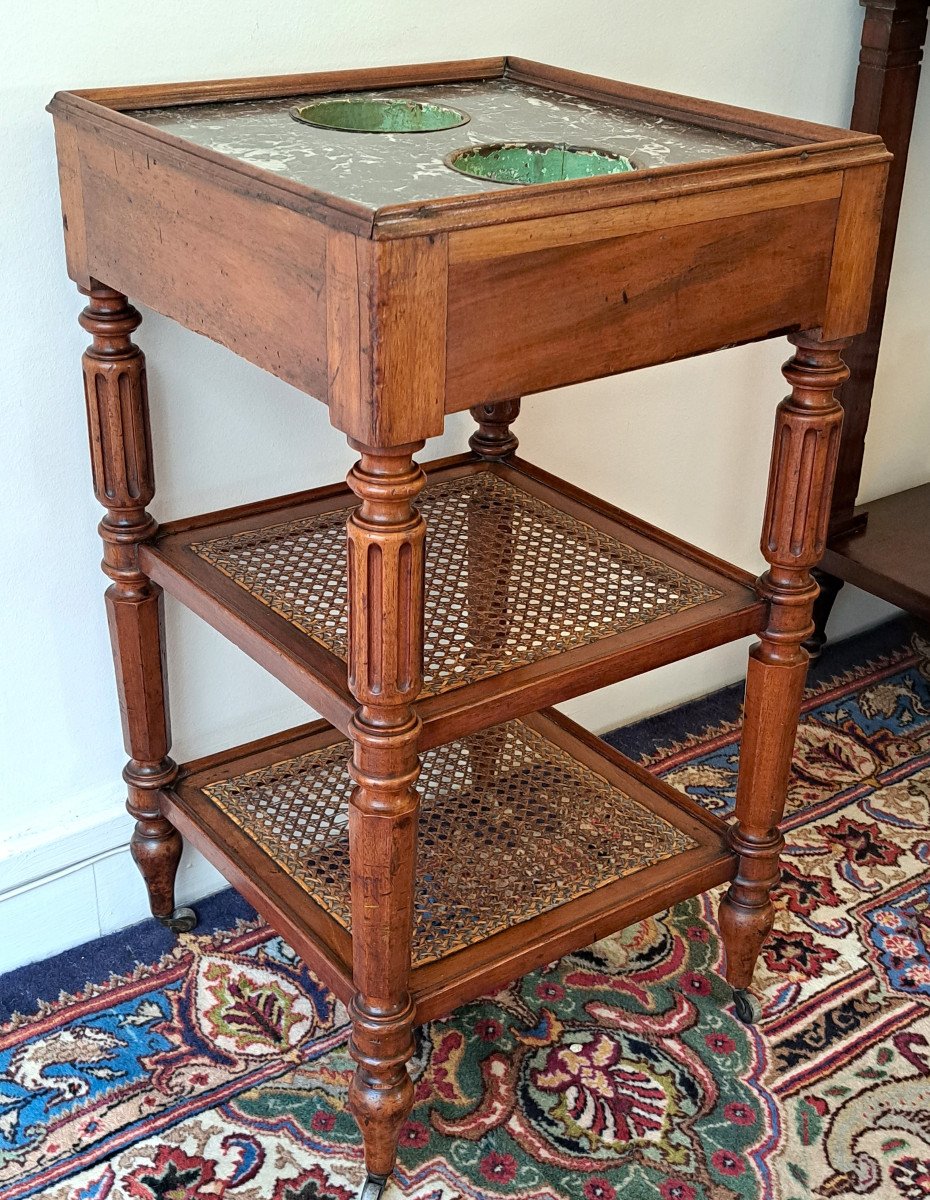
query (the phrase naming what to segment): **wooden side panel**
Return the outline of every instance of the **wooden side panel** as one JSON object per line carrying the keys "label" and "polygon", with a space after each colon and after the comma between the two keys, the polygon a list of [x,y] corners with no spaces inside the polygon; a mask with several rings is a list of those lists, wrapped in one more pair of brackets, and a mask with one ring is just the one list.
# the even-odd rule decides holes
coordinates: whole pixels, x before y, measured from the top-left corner
{"label": "wooden side panel", "polygon": [[389,446],[437,435],[443,431],[446,352],[448,257],[446,234],[439,234],[417,239],[383,243],[376,248],[379,270],[372,319],[371,342],[379,348],[373,362],[374,393],[380,400],[379,445]]}
{"label": "wooden side panel", "polygon": [[561,216],[527,219],[515,224],[463,230],[450,239],[450,263],[474,262],[592,241],[636,235],[677,226],[698,224],[726,217],[796,206],[801,203],[840,198],[845,173],[833,171],[801,179],[778,180],[753,186],[735,186],[705,194],[681,194],[639,203],[569,213]]}
{"label": "wooden side panel", "polygon": [[82,129],[80,135],[81,176],[86,234],[86,265],[89,275],[230,348],[235,353],[322,400],[327,398],[325,315],[325,231],[310,217],[271,202],[231,190],[205,175],[195,174]]}
{"label": "wooden side panel", "polygon": [[848,170],[845,175],[836,233],[833,264],[823,334],[825,339],[846,338],[861,332],[868,324],[886,181],[888,176],[888,163]]}
{"label": "wooden side panel", "polygon": [[447,236],[443,234],[377,243],[335,229],[329,235],[327,258],[330,383],[330,414],[333,424],[362,445],[387,448],[420,441],[443,432],[446,371]]}
{"label": "wooden side panel", "polygon": [[68,276],[86,291],[90,291],[90,277],[87,267],[85,224],[79,148],[76,129],[68,122],[55,119],[55,133],[64,238]]}
{"label": "wooden side panel", "polygon": [[360,407],[366,384],[363,380],[362,367],[364,323],[362,319],[363,300],[360,293],[358,241],[353,233],[331,229],[327,236],[327,252],[326,271],[328,394],[331,420],[338,427],[344,429],[348,416]]}
{"label": "wooden side panel", "polygon": [[794,205],[657,228],[592,242],[551,246],[493,258],[477,257],[473,240],[460,255],[456,235],[450,235],[447,412],[613,374],[764,337],[789,329],[818,327],[823,323],[839,200],[830,196]]}

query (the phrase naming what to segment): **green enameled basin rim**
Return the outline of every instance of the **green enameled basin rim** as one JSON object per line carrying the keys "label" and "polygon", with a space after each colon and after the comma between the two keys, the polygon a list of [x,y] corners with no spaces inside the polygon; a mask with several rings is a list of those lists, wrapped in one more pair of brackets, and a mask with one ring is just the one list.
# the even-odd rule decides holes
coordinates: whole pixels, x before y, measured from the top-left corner
{"label": "green enameled basin rim", "polygon": [[468,176],[506,184],[542,184],[634,171],[636,167],[629,157],[600,147],[566,145],[562,143],[539,142],[535,143],[506,143],[466,147],[451,153],[444,159],[447,166]]}
{"label": "green enameled basin rim", "polygon": [[453,128],[466,124],[470,119],[469,115],[451,107],[401,98],[378,99],[364,98],[320,99],[306,105],[292,107],[289,112],[295,120],[318,127],[350,132],[381,133],[421,133]]}

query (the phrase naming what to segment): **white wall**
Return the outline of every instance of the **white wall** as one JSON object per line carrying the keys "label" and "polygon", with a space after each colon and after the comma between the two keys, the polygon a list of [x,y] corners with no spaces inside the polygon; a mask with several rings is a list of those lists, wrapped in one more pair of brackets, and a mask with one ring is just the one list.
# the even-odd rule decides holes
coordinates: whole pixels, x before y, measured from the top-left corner
{"label": "white wall", "polygon": [[[0,798],[0,968],[47,954],[145,916],[143,895],[128,859],[119,774],[124,761],[102,604],[95,526],[100,514],[90,488],[78,361],[85,339],[75,320],[81,302],[64,272],[51,123],[43,107],[55,89],[298,71],[512,53],[667,89],[835,124],[845,123],[852,98],[861,10],[854,0],[655,0],[650,3],[536,0],[441,5],[391,0],[203,0],[199,3],[53,0],[15,7],[7,0],[0,105],[0,264],[0,386],[3,398],[2,604],[2,794]],[[574,388],[569,396],[542,395],[527,401],[518,428],[525,454],[544,467],[754,569],[772,413],[784,389],[778,369],[787,345],[773,342]],[[352,458],[321,405],[161,317],[147,313],[139,338],[148,355],[159,490],[153,509],[160,520],[326,482],[342,476]],[[928,479],[930,434],[927,238],[922,222],[930,194],[930,89],[922,93],[863,492],[866,498]],[[212,632],[169,603],[171,682],[176,757],[183,759],[308,718],[301,704]],[[599,732],[740,678],[746,651],[740,644],[571,703],[567,710]],[[846,588],[831,627],[837,636],[865,626],[891,610]],[[204,864],[190,856],[181,874],[185,899],[219,886]],[[458,415],[435,451],[462,448],[471,421]]]}

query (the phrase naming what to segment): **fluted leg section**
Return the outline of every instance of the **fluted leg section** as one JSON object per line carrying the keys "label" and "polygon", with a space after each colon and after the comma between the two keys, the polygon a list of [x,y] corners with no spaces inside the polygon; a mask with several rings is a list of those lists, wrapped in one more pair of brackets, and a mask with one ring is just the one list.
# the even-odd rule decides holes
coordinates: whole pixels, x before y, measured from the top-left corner
{"label": "fluted leg section", "polygon": [[411,457],[423,442],[380,452],[353,443],[362,455],[348,479],[361,503],[348,522],[348,550],[350,613],[349,685],[360,706],[352,722],[354,790],[350,801],[349,824],[352,890],[353,973],[356,993],[350,1007],[353,1030],[349,1047],[357,1065],[349,1096],[350,1107],[363,1134],[368,1174],[381,1180],[393,1169],[399,1132],[413,1105],[413,1088],[405,1065],[413,1052],[414,1009],[409,988],[419,796],[414,786],[420,769],[418,750],[420,722],[413,706],[422,684],[425,523],[412,504],[426,479]]}
{"label": "fluted leg section", "polygon": [[509,427],[518,418],[520,411],[520,398],[489,404],[476,405],[469,410],[479,427],[469,439],[469,446],[475,454],[482,458],[496,460],[506,458],[517,450],[518,440]]}
{"label": "fluted leg section", "polygon": [[778,408],[761,549],[770,566],[759,582],[770,603],[769,622],[760,642],[751,648],[747,679],[735,823],[731,831],[731,844],[739,856],[738,872],[719,910],[727,958],[726,977],[735,990],[748,989],[759,954],[772,927],[774,915],[771,892],[779,881],[779,856],[784,842],[778,827],[783,816],[797,726],[809,657],[802,644],[813,633],[812,610],[819,588],[809,572],[824,551],[843,412],[833,393],[848,375],[840,355],[847,342],[818,342],[807,335],[792,336],[797,353],[782,368],[793,392]]}
{"label": "fluted leg section", "polygon": [[105,597],[116,674],[125,749],[130,758],[123,775],[128,787],[127,808],[136,821],[130,849],[147,885],[152,915],[177,930],[191,928],[195,919],[191,909],[175,910],[174,883],[182,848],[180,835],[160,813],[158,790],[173,783],[178,768],[168,755],[170,736],[163,645],[161,592],[139,568],[138,545],[153,536],[157,525],[146,509],[155,493],[144,357],[130,338],[142,319],[121,293],[95,285],[79,321],[94,339],[82,358],[95,495],[107,511],[98,528],[104,543],[103,571],[112,580]]}

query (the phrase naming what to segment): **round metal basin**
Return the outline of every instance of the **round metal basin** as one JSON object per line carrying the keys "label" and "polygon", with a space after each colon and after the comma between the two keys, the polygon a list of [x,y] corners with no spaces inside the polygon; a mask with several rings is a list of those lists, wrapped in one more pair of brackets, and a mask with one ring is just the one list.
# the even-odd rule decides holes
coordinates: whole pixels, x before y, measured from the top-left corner
{"label": "round metal basin", "polygon": [[603,148],[541,142],[537,143],[507,143],[471,146],[453,152],[444,159],[447,166],[465,175],[501,183],[526,185],[557,182],[634,171],[636,167],[629,157]]}
{"label": "round metal basin", "polygon": [[322,99],[304,105],[291,108],[290,113],[295,120],[317,127],[350,132],[379,133],[420,133],[448,129],[466,124],[470,119],[468,114],[450,107],[401,98],[379,99],[355,97],[354,98]]}

